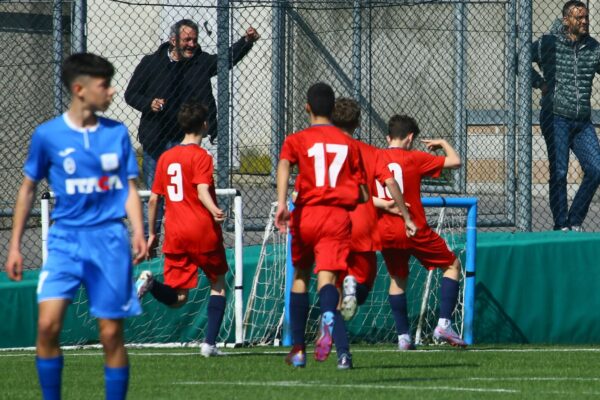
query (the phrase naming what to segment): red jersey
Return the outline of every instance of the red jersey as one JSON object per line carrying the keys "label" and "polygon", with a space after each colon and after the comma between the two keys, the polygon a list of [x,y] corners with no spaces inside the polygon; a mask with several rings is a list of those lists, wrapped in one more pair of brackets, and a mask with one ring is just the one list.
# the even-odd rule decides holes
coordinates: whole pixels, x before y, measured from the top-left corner
{"label": "red jersey", "polygon": [[[409,211],[412,219],[418,230],[428,227],[424,208],[421,201],[421,182],[423,177],[439,177],[443,169],[446,156],[437,156],[426,152],[396,148],[390,148],[380,150],[387,159],[389,169],[393,174],[401,189],[406,203],[410,204]],[[384,247],[400,247],[406,237],[404,220],[399,216],[379,211],[379,217],[378,226]],[[391,201],[391,197],[384,187],[378,186],[376,196]],[[392,243],[401,243],[396,246]]]}
{"label": "red jersey", "polygon": [[[352,224],[352,251],[357,252],[376,251],[381,249],[381,242],[377,224],[377,211],[370,197],[367,202],[357,205],[356,209],[350,213]],[[375,193],[375,181],[384,184],[385,180],[394,177],[388,168],[386,160],[382,157],[378,148],[356,140],[362,160],[365,173],[366,180],[369,185],[369,197]]]}
{"label": "red jersey", "polygon": [[337,128],[331,125],[315,125],[286,137],[279,157],[299,166],[299,173],[296,180],[297,197],[295,203],[295,207],[323,205],[339,207],[351,210],[356,207],[359,197],[359,185],[366,183],[364,176],[359,152],[356,141]]}
{"label": "red jersey", "polygon": [[163,247],[163,253],[205,253],[217,250],[222,246],[222,233],[220,225],[214,221],[212,214],[206,209],[199,199],[197,185],[202,184],[209,184],[209,191],[216,205],[216,195],[213,178],[213,158],[207,151],[198,145],[190,144],[175,146],[161,155],[158,161],[152,188],[152,192],[165,197],[165,237]]}

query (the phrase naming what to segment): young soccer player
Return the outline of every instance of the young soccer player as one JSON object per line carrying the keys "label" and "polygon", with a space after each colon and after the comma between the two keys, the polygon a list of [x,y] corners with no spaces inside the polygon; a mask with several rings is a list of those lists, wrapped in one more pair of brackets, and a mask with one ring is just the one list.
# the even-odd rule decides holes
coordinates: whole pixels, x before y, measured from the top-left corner
{"label": "young soccer player", "polygon": [[[377,225],[377,211],[371,200],[357,206],[350,214],[352,225],[352,243],[350,255],[348,259],[348,271],[343,283],[344,293],[342,302],[341,313],[345,320],[351,319],[355,314],[357,305],[364,303],[373,284],[376,274],[376,258],[375,251],[381,250],[381,242]],[[415,230],[401,191],[383,156],[376,147],[357,140],[357,144],[360,152],[369,188],[369,195],[375,192],[375,181],[386,186],[394,200],[393,204],[399,203],[398,210],[404,219],[407,230],[407,236],[412,236]],[[355,100],[347,98],[341,98],[336,100],[332,118],[334,124],[351,137],[360,124],[360,107]]]}
{"label": "young soccer player", "polygon": [[[400,188],[378,148],[357,140],[355,140],[361,156],[367,182],[374,187],[369,187],[369,201],[358,205],[350,214],[352,227],[351,238],[351,250],[347,261],[348,265],[347,273],[341,273],[343,292],[342,296],[341,311],[336,311],[333,332],[333,337],[339,359],[345,356],[350,357],[348,341],[344,320],[349,320],[355,315],[357,307],[365,302],[369,292],[372,287],[377,273],[376,256],[375,251],[381,250],[381,242],[377,226],[377,212],[370,195],[374,192],[375,181],[386,186],[389,190],[399,211],[405,220],[406,236],[412,236],[415,232],[415,226],[404,203],[404,199]],[[335,101],[335,105],[332,115],[332,123],[350,137],[360,124],[360,107],[355,100],[347,98],[340,98]]]}
{"label": "young soccer player", "polygon": [[[451,327],[451,315],[456,306],[459,290],[460,262],[441,237],[428,226],[423,206],[421,202],[421,181],[424,176],[438,177],[444,168],[460,168],[461,159],[452,146],[442,139],[422,140],[429,150],[443,149],[445,156],[438,156],[412,149],[414,141],[421,131],[413,118],[403,115],[395,115],[389,120],[387,140],[390,148],[381,151],[386,153],[388,160],[388,167],[393,173],[403,191],[404,197],[410,205],[410,210],[418,232],[412,237],[406,237],[403,220],[393,213],[379,212],[378,227],[382,241],[382,253],[391,278],[389,293],[389,301],[397,330],[400,350],[413,350],[414,346],[409,331],[406,296],[405,292],[409,271],[409,258],[414,255],[425,268],[440,268],[444,271],[441,287],[441,300],[439,322],[433,333],[436,339],[445,341],[454,346],[466,347],[465,343]],[[380,199],[389,200],[390,196],[380,187],[377,194]]]}
{"label": "young soccer player", "polygon": [[159,196],[165,196],[165,239],[163,245],[164,261],[164,283],[154,279],[150,271],[143,271],[136,283],[138,298],[149,291],[157,300],[170,307],[179,308],[187,302],[189,290],[198,286],[198,268],[202,269],[211,282],[211,293],[208,304],[208,320],[205,340],[200,346],[201,353],[205,358],[220,354],[216,346],[216,340],[223,318],[226,304],[225,293],[225,274],[228,270],[221,227],[226,215],[218,206],[213,178],[213,158],[200,144],[208,130],[207,119],[208,112],[205,106],[197,102],[189,102],[182,105],[178,114],[178,121],[185,133],[185,137],[181,143],[162,154],[158,161],[148,206],[149,222],[148,248],[152,246],[156,238],[155,226]]}
{"label": "young soccer player", "polygon": [[[293,347],[286,358],[287,363],[296,367],[306,366],[305,343],[305,327],[308,315],[309,303],[307,291],[311,266],[315,263],[321,315],[320,331],[315,348],[315,360],[326,361],[331,349],[334,318],[339,299],[339,295],[335,285],[338,273],[347,269],[346,261],[350,248],[351,225],[348,211],[355,208],[358,202],[368,200],[360,158],[356,142],[330,123],[335,99],[332,87],[320,82],[309,87],[305,109],[310,119],[310,127],[287,137],[282,147],[277,173],[278,206],[274,222],[281,231],[285,231],[290,215],[287,204],[288,184],[291,166],[297,164],[299,173],[296,179],[297,196],[295,200],[295,208],[291,214],[290,229],[292,236],[292,259],[294,266],[294,280],[291,291],[290,308]],[[343,362],[348,364],[352,361],[346,357]],[[339,368],[349,368],[347,364]]]}
{"label": "young soccer player", "polygon": [[38,306],[38,332],[36,346],[36,364],[43,399],[60,399],[63,358],[59,343],[65,310],[81,284],[85,287],[90,303],[90,313],[98,319],[100,336],[105,356],[105,386],[107,399],[125,399],[127,390],[129,374],[127,353],[124,345],[123,318],[139,314],[141,310],[132,281],[132,256],[127,228],[121,220],[127,215],[133,232],[134,263],[141,261],[147,255],[143,231],[141,205],[134,181],[138,174],[136,159],[130,142],[127,128],[119,122],[97,116],[96,112],[107,111],[115,92],[110,83],[115,70],[108,61],[96,55],[84,53],[71,55],[65,61],[62,68],[62,80],[72,96],[67,112],[38,126],[33,134],[28,156],[24,166],[24,178],[18,193],[13,220],[13,227],[6,267],[7,275],[14,280],[22,280],[23,261],[20,249],[26,221],[34,199],[38,182],[46,178],[57,200],[52,215],[54,222],[48,234],[48,257],[40,272],[37,290]]}

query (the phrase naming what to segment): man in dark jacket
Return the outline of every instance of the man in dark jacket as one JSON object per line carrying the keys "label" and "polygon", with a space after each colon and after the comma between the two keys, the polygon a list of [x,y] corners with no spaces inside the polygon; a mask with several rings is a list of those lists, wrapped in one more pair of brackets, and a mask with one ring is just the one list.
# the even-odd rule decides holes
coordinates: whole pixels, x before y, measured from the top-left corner
{"label": "man in dark jacket", "polygon": [[[143,173],[146,186],[151,189],[157,160],[164,151],[181,141],[184,135],[177,121],[177,114],[182,103],[193,100],[200,102],[208,108],[208,134],[212,142],[216,136],[217,131],[216,106],[210,79],[217,74],[217,55],[205,53],[198,44],[198,25],[190,20],[184,19],[174,24],[171,28],[169,41],[161,45],[155,53],[144,56],[136,68],[125,92],[125,99],[128,104],[142,113],[137,136],[143,148]],[[229,50],[229,67],[236,65],[249,51],[260,36],[254,28],[250,27],[242,38],[233,44]],[[161,220],[160,215],[156,224]]]}
{"label": "man in dark jacket", "polygon": [[[593,80],[596,73],[600,73],[600,44],[589,35],[588,9],[582,1],[570,0],[563,6],[561,23],[556,24],[551,31],[532,44],[532,61],[538,65],[544,77],[533,70],[533,87],[542,90],[540,121],[542,133],[546,142],[549,160],[550,178],[549,184],[550,206],[553,216],[555,230],[580,230],[596,190],[600,182],[600,148],[594,127],[591,121],[591,93]],[[570,148],[574,152],[584,172],[583,180],[569,209],[567,200],[567,178]]]}

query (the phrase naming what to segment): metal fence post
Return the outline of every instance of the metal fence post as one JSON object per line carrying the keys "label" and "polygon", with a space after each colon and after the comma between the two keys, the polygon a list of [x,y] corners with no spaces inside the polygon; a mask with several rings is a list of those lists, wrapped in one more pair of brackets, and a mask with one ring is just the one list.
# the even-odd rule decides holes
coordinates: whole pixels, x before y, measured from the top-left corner
{"label": "metal fence post", "polygon": [[[455,37],[456,42],[455,63],[454,98],[454,109],[455,117],[454,136],[456,149],[461,157],[466,159],[467,151],[467,142],[466,105],[466,75],[467,71],[466,66],[466,6],[462,1],[454,5],[454,15]],[[454,175],[456,180],[453,185],[454,190],[457,190],[462,193],[466,193],[466,164],[461,168],[457,169]]]}
{"label": "metal fence post", "polygon": [[63,0],[54,0],[53,5],[52,27],[53,49],[53,93],[54,115],[58,115],[62,113],[63,109],[62,88],[61,74],[63,54],[63,23],[62,12]]}
{"label": "metal fence post", "polygon": [[278,2],[273,6],[272,13],[272,58],[271,62],[272,68],[271,83],[271,111],[272,117],[270,155],[272,160],[271,167],[271,177],[273,182],[275,182],[276,176],[277,162],[285,133],[285,67],[286,63],[285,56],[285,43],[286,39],[285,16],[285,3]]}
{"label": "metal fence post", "polygon": [[[361,8],[361,4],[360,0],[355,0],[353,7],[353,32],[352,55],[352,69],[353,73],[352,79],[353,85],[352,92],[352,96],[357,102],[361,103],[362,94],[361,89],[362,79],[361,68],[362,70],[361,57],[361,37],[362,33]],[[359,139],[361,136],[361,131],[359,126],[355,134]]]}
{"label": "metal fence post", "polygon": [[229,70],[229,39],[230,23],[229,0],[218,0],[217,15],[217,48],[218,54],[217,67],[218,71],[217,78],[217,119],[218,137],[217,141],[218,145],[217,152],[217,188],[224,188],[229,187],[230,169],[230,132],[229,121],[230,115]]}
{"label": "metal fence post", "polygon": [[86,32],[87,24],[86,20],[87,16],[87,0],[77,0],[73,2],[72,25],[72,41],[71,45],[73,53],[80,52],[86,52],[87,44],[87,36]]}
{"label": "metal fence post", "polygon": [[531,52],[532,30],[532,7],[531,0],[519,0],[519,7],[518,28],[519,32],[518,95],[518,167],[519,171],[518,178],[518,205],[516,226],[521,231],[531,231],[532,225],[532,198],[531,194],[532,186],[532,114],[531,110],[532,96],[531,79],[532,59]]}
{"label": "metal fence post", "polygon": [[506,212],[508,220],[514,223],[515,217],[516,189],[516,119],[516,98],[517,90],[516,86],[517,74],[517,41],[516,16],[517,0],[512,0],[507,3],[506,13],[507,40],[506,55],[507,70],[506,79],[506,132],[506,177],[505,188],[507,199],[507,208]]}

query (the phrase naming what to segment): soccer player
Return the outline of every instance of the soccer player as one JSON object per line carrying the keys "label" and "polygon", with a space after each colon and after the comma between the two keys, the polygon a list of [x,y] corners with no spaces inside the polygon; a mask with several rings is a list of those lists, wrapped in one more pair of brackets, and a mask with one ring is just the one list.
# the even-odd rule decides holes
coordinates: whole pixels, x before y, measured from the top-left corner
{"label": "soccer player", "polygon": [[[428,226],[423,206],[421,202],[421,181],[423,177],[438,177],[444,168],[456,169],[461,166],[460,157],[450,144],[443,139],[421,140],[429,150],[443,149],[445,156],[438,156],[425,152],[412,150],[414,141],[421,131],[413,118],[403,115],[393,115],[389,121],[387,140],[389,148],[381,151],[387,154],[389,168],[402,188],[405,199],[410,205],[410,211],[417,228],[417,234],[409,238],[405,232],[403,219],[392,213],[384,212],[379,213],[378,227],[382,241],[382,253],[391,279],[389,293],[389,301],[398,334],[398,345],[400,350],[413,350],[414,346],[409,331],[406,296],[405,291],[409,273],[409,258],[414,255],[426,269],[440,268],[444,271],[441,286],[441,303],[438,324],[434,331],[434,337],[455,346],[466,347],[465,343],[451,327],[451,315],[455,308],[458,297],[461,266],[459,260],[441,237]],[[380,199],[389,200],[391,196],[380,186],[377,195]]]}
{"label": "soccer player", "polygon": [[[352,226],[351,239],[351,250],[347,261],[348,265],[347,273],[341,273],[343,292],[342,296],[341,311],[336,311],[333,332],[333,337],[339,359],[346,354],[350,357],[348,341],[344,320],[349,320],[355,315],[357,306],[364,303],[373,285],[377,271],[376,256],[375,251],[381,250],[381,242],[377,226],[377,211],[371,198],[376,180],[388,188],[400,213],[404,217],[407,237],[415,234],[415,226],[411,219],[400,188],[378,148],[357,140],[356,141],[362,160],[367,183],[374,186],[369,188],[369,201],[358,205],[350,214]],[[332,123],[350,137],[360,124],[360,107],[356,101],[348,98],[340,98],[335,101],[335,105],[332,115]]]}
{"label": "soccer player", "polygon": [[127,128],[122,123],[95,115],[107,110],[116,91],[110,85],[115,69],[106,59],[89,53],[79,53],[66,58],[62,68],[62,80],[72,97],[67,112],[38,126],[32,136],[29,153],[24,166],[24,178],[18,193],[13,220],[13,227],[6,268],[9,279],[22,280],[23,259],[20,250],[22,237],[37,185],[42,179],[46,179],[55,195],[56,203],[52,215],[54,222],[48,234],[48,257],[41,270],[37,289],[38,307],[38,331],[36,345],[36,364],[43,399],[60,399],[63,358],[59,343],[65,310],[82,283],[85,288],[90,302],[90,313],[98,319],[100,336],[105,356],[104,376],[107,399],[125,399],[127,391],[129,375],[127,352],[124,346],[123,318],[140,314],[141,310],[132,281],[132,255],[127,229],[122,220],[127,215],[133,231],[134,264],[145,258],[147,250],[143,231],[141,206],[135,183],[138,171],[135,155],[130,142]]}
{"label": "soccer player", "polygon": [[[282,232],[286,230],[289,220],[292,237],[292,259],[294,266],[294,278],[290,298],[290,312],[293,347],[286,358],[287,363],[296,367],[306,366],[305,341],[304,335],[309,308],[309,301],[307,292],[311,266],[315,263],[321,315],[321,324],[314,355],[317,362],[326,360],[331,350],[334,318],[339,299],[339,295],[335,285],[338,273],[347,269],[346,260],[350,250],[351,225],[349,211],[355,208],[359,201],[366,201],[368,197],[359,153],[356,142],[330,123],[335,99],[332,87],[320,81],[309,88],[305,107],[310,119],[310,127],[288,136],[284,141],[277,170],[277,187],[278,205],[274,222]],[[291,218],[287,203],[288,182],[292,165],[298,165],[298,175],[296,179],[297,196]],[[351,366],[351,358],[338,359],[338,367],[343,369]]]}
{"label": "soccer player", "polygon": [[207,123],[208,111],[205,106],[197,102],[187,102],[182,105],[178,114],[178,121],[186,135],[181,143],[162,154],[158,161],[150,198],[148,203],[149,225],[148,245],[150,249],[156,239],[156,223],[159,196],[165,196],[165,239],[163,244],[164,262],[164,283],[154,279],[150,271],[143,271],[136,283],[138,297],[143,297],[148,291],[160,302],[172,308],[179,308],[187,302],[189,290],[198,286],[198,268],[202,269],[210,281],[211,289],[208,305],[208,320],[205,340],[200,346],[201,354],[205,357],[219,355],[216,345],[216,340],[223,318],[226,304],[225,293],[225,274],[228,270],[221,227],[221,223],[225,220],[225,213],[218,207],[213,177],[213,158],[200,144],[208,129]]}

